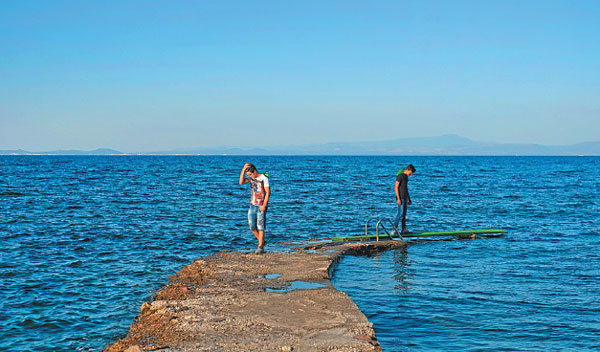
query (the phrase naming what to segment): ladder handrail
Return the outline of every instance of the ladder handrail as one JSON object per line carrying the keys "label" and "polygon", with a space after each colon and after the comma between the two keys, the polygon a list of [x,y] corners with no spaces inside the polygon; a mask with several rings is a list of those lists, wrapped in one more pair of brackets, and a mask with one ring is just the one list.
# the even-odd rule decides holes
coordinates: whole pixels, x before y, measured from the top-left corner
{"label": "ladder handrail", "polygon": [[392,239],[393,239],[392,235],[388,232],[386,228],[380,223],[383,221],[388,221],[390,224],[393,230],[395,230],[398,235],[403,242],[404,240],[400,233],[389,218],[380,218],[376,226],[376,240],[379,241],[379,226],[381,225],[384,230],[391,240]]}
{"label": "ladder handrail", "polygon": [[365,224],[365,236],[368,236],[368,226],[369,222],[371,222],[373,220],[379,221],[380,219],[376,217],[374,217],[369,219],[368,219],[366,223]]}

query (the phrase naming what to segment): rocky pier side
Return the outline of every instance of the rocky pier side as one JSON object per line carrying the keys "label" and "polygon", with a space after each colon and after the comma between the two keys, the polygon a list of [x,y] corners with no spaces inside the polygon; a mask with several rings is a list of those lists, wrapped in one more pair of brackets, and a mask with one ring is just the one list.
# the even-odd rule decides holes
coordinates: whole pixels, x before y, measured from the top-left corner
{"label": "rocky pier side", "polygon": [[404,241],[380,241],[365,243],[347,243],[315,242],[299,247],[288,253],[273,252],[259,255],[239,252],[222,252],[196,260],[171,277],[169,283],[157,293],[152,302],[143,304],[139,315],[131,326],[127,336],[106,348],[105,352],[174,351],[341,351],[353,352],[382,351],[371,324],[347,295],[335,289],[330,281],[333,268],[343,255],[371,255],[387,250],[406,246]]}

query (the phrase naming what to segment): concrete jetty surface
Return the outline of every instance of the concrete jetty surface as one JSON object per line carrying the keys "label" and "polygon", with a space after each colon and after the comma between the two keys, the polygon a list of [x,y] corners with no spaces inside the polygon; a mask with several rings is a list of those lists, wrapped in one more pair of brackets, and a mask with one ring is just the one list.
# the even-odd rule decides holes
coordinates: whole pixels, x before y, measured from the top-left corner
{"label": "concrete jetty surface", "polygon": [[347,295],[335,289],[329,280],[335,265],[343,255],[372,255],[382,251],[403,247],[407,243],[400,241],[380,241],[365,243],[347,243],[315,242],[299,247],[288,253],[266,253],[261,255],[237,252],[223,252],[196,260],[171,277],[168,285],[158,292],[152,302],[143,304],[139,315],[131,326],[127,336],[106,348],[106,352],[125,351],[308,351],[328,351],[353,352],[382,351],[371,324]]}

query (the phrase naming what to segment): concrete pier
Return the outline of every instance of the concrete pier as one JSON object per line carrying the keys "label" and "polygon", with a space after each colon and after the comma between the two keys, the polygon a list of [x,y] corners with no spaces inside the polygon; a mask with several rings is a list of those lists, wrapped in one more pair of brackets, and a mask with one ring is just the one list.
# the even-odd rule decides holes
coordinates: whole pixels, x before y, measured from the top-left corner
{"label": "concrete pier", "polygon": [[298,247],[288,253],[266,253],[261,255],[237,252],[221,252],[209,257],[198,259],[171,277],[168,285],[158,292],[152,302],[143,304],[139,315],[131,326],[127,336],[106,348],[106,352],[125,351],[339,351],[353,352],[382,351],[371,324],[347,295],[335,289],[330,282],[331,274],[335,265],[343,255],[372,255],[382,251],[403,247],[407,243],[400,241],[381,241],[365,243],[348,243],[314,242]]}

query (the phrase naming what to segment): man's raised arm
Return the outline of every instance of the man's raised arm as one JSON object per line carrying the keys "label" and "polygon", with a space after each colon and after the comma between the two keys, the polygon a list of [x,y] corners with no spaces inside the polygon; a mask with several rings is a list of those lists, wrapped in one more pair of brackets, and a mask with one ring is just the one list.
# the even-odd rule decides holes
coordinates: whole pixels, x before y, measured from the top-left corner
{"label": "man's raised arm", "polygon": [[241,185],[242,185],[249,182],[249,180],[244,177],[245,175],[245,173],[248,167],[249,163],[246,163],[242,169],[240,174],[239,183]]}

